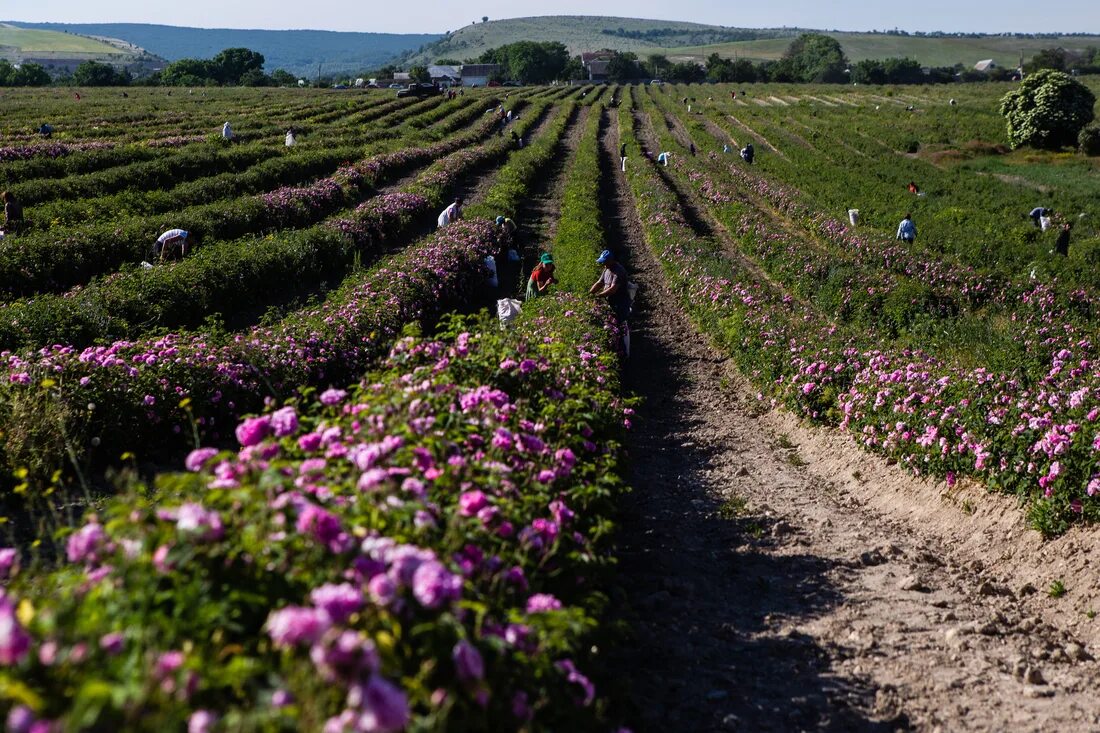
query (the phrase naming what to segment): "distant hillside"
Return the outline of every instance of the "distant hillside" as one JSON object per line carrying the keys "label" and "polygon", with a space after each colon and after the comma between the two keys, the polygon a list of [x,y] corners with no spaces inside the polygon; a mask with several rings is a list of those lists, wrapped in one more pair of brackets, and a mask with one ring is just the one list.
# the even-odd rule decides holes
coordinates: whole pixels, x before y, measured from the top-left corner
{"label": "distant hillside", "polygon": [[[418,52],[407,54],[402,60],[407,64],[430,62],[443,58],[462,60],[478,56],[488,49],[521,40],[560,41],[573,53],[607,48],[635,52],[641,57],[655,53],[667,55],[674,60],[694,59],[700,61],[715,52],[724,57],[741,57],[753,60],[767,60],[780,58],[793,38],[805,29],[745,29],[681,22],[593,16],[546,16],[479,22],[461,28]],[[879,33],[823,31],[839,40],[851,60],[908,56],[927,66],[973,65],[980,60],[991,58],[1000,66],[1015,67],[1021,55],[1028,59],[1041,49],[1060,46],[1073,52],[1100,45],[1100,36],[1078,35],[1026,37],[992,35],[980,36],[910,36]]]}
{"label": "distant hillside", "polygon": [[207,29],[145,24],[72,24],[15,22],[19,27],[61,31],[116,38],[130,42],[170,61],[187,57],[208,58],[228,47],[247,47],[265,55],[267,71],[281,68],[296,74],[311,74],[316,72],[318,64],[323,64],[322,72],[354,71],[384,64],[394,57],[441,38],[439,34],[398,34],[342,32],[306,30],[272,31],[262,30]]}
{"label": "distant hillside", "polygon": [[9,24],[0,24],[0,57],[13,63],[34,62],[55,71],[71,70],[84,61],[91,60],[99,61],[136,70],[149,67],[158,60],[148,54],[139,46],[115,39],[97,38],[57,31],[20,28]]}
{"label": "distant hillside", "polygon": [[685,22],[594,16],[547,16],[497,20],[469,25],[455,31],[419,52],[409,54],[402,60],[410,64],[432,62],[446,57],[461,61],[478,56],[486,50],[521,40],[562,42],[573,53],[608,48],[623,51],[646,52],[667,46],[706,44],[722,41],[792,37],[798,33],[792,29],[741,29]]}
{"label": "distant hillside", "polygon": [[[1093,47],[1100,47],[1100,35],[1068,35],[1040,38],[990,35],[973,37],[933,36],[904,36],[881,33],[830,32],[825,33],[838,39],[850,61],[896,57],[911,57],[925,66],[954,66],[957,62],[971,68],[978,61],[992,58],[998,66],[1016,68],[1021,56],[1028,59],[1043,49],[1058,47],[1071,51],[1080,51]],[[665,49],[673,60],[691,59],[701,60],[715,52],[724,57],[737,57],[755,60],[779,59],[789,44],[789,39],[769,39]]]}

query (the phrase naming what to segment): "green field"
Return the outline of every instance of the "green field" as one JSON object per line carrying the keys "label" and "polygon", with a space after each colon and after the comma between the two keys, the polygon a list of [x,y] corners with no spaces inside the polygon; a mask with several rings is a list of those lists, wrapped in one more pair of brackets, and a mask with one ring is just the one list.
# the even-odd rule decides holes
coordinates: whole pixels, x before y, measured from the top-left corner
{"label": "green field", "polygon": [[107,43],[82,36],[58,32],[23,29],[5,25],[0,27],[0,56],[9,57],[29,56],[34,57],[71,55],[75,54],[83,55],[121,56],[125,54],[120,49]]}

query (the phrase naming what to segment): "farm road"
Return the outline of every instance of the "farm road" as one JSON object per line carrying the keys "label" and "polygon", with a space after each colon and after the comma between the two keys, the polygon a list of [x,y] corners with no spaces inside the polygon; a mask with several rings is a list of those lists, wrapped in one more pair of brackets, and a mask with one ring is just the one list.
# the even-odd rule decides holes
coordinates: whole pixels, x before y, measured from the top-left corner
{"label": "farm road", "polygon": [[643,398],[630,448],[633,491],[620,518],[622,559],[614,599],[633,628],[633,637],[609,653],[610,674],[632,702],[623,715],[636,731],[1083,731],[1100,729],[1099,670],[1086,648],[1042,611],[1049,599],[974,559],[974,554],[944,540],[951,534],[935,524],[907,521],[911,507],[873,499],[914,480],[824,431],[809,431],[757,401],[755,393],[691,325],[645,244],[627,185],[617,170],[618,132],[612,124],[603,135],[604,168],[613,181],[604,198],[609,236],[626,250],[634,279],[643,286],[633,324],[633,353],[628,369],[628,386]]}

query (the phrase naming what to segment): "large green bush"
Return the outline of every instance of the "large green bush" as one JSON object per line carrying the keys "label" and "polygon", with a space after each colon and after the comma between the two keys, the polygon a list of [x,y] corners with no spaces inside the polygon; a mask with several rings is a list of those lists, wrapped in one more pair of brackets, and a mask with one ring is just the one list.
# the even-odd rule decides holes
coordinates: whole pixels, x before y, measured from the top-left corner
{"label": "large green bush", "polygon": [[1100,125],[1091,125],[1082,129],[1078,137],[1078,146],[1082,153],[1089,156],[1100,156]]}
{"label": "large green bush", "polygon": [[1076,144],[1079,133],[1094,117],[1095,95],[1084,85],[1062,71],[1042,70],[1025,78],[1017,89],[1005,95],[1001,101],[1000,111],[1007,121],[1009,140],[1014,148],[1025,146],[1048,149],[1056,149]]}

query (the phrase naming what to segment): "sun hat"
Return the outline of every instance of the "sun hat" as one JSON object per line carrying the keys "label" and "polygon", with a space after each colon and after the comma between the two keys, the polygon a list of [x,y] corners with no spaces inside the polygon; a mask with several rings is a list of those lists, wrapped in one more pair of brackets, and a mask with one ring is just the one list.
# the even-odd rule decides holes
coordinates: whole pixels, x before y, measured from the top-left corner
{"label": "sun hat", "polygon": [[554,263],[551,253],[543,253],[540,257],[540,262],[544,264],[552,264]]}
{"label": "sun hat", "polygon": [[597,264],[604,264],[608,259],[612,259],[613,255],[610,250],[604,250],[600,255],[597,260]]}

